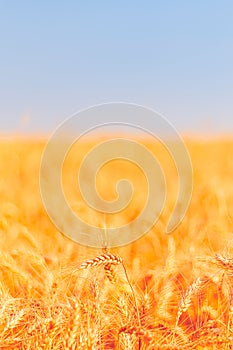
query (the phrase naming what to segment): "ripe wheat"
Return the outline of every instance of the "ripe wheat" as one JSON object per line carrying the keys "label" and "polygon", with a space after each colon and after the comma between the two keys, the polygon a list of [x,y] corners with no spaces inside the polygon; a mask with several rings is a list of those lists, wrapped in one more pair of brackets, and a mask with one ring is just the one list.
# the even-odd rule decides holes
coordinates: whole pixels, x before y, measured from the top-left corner
{"label": "ripe wheat", "polygon": [[[86,350],[90,349],[143,350],[210,350],[214,349],[231,350],[233,342],[232,280],[233,264],[233,242],[232,237],[233,213],[233,170],[232,165],[233,141],[227,140],[204,142],[189,141],[188,145],[193,163],[195,177],[193,194],[189,209],[181,225],[169,236],[165,235],[166,225],[176,199],[176,169],[158,144],[145,143],[160,160],[166,176],[168,194],[165,207],[156,225],[141,239],[127,246],[109,252],[105,249],[99,253],[79,245],[57,232],[44,211],[41,201],[37,177],[41,156],[45,142],[24,140],[2,140],[0,147],[0,304],[0,350]],[[143,199],[147,200],[147,188],[142,175],[135,169],[135,165],[123,161],[121,165],[111,164],[100,171],[100,191],[109,201],[115,197],[114,184],[123,176],[133,180],[135,192],[130,205],[117,215],[106,215],[107,227],[116,227],[127,223],[141,211]],[[70,203],[81,202],[81,196],[74,191],[76,180],[70,181],[73,173],[75,178],[78,164],[76,154],[71,155],[64,170],[64,186],[67,190],[66,195]],[[102,228],[103,214],[90,210],[83,205],[77,212],[84,220]],[[81,159],[93,146],[95,142],[81,144],[78,150]],[[185,290],[181,298],[180,290]],[[95,258],[87,259],[91,254]]]}

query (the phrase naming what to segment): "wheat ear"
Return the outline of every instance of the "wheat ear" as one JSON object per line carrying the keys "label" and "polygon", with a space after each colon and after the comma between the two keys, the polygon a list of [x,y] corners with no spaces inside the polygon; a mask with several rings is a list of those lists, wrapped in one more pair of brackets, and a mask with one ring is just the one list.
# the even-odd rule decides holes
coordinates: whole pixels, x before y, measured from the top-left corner
{"label": "wheat ear", "polygon": [[[117,265],[121,264],[123,268],[125,275],[127,281],[129,285],[132,292],[133,298],[135,303],[136,311],[138,322],[139,329],[141,329],[141,324],[139,310],[134,290],[130,281],[122,258],[116,255],[109,253],[105,247],[104,249],[104,253],[92,259],[87,260],[82,263],[79,267],[79,269],[86,269],[90,267],[101,266],[102,264],[105,268],[105,272],[107,270],[109,271],[108,267],[112,265]],[[141,340],[139,336],[139,350],[140,348]]]}
{"label": "wheat ear", "polygon": [[104,265],[105,274],[107,278],[108,278],[110,282],[114,284],[117,283],[118,280],[117,275],[112,264],[108,263],[109,264]]}
{"label": "wheat ear", "polygon": [[199,291],[202,286],[203,282],[199,276],[187,289],[185,293],[178,306],[177,322],[178,324],[179,319],[184,312],[186,312],[191,305],[193,296]]}
{"label": "wheat ear", "polygon": [[221,255],[222,254],[217,254],[216,253],[215,258],[220,266],[225,270],[229,272],[233,272],[233,259],[229,257]]}
{"label": "wheat ear", "polygon": [[183,313],[186,312],[191,305],[192,303],[192,299],[197,292],[199,291],[203,284],[203,282],[199,276],[186,290],[185,294],[184,295],[181,299],[178,305],[178,309],[176,321],[172,339],[173,341],[174,339],[180,318]]}
{"label": "wheat ear", "polygon": [[105,253],[107,254],[100,255],[92,259],[87,260],[80,264],[79,269],[84,269],[97,266],[111,264],[118,265],[122,263],[122,258],[118,256],[114,255],[110,253]]}

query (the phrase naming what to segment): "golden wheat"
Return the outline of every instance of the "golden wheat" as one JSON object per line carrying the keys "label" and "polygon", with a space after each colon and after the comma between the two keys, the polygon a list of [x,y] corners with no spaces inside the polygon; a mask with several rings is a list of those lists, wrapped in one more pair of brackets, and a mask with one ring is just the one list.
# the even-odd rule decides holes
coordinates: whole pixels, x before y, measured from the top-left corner
{"label": "golden wheat", "polygon": [[192,299],[200,290],[203,285],[203,282],[199,276],[187,289],[184,295],[179,303],[178,308],[178,312],[177,317],[179,321],[179,319],[183,313],[185,313],[191,305],[192,303]]}
{"label": "golden wheat", "polygon": [[[204,142],[189,141],[188,145],[194,168],[194,189],[191,204],[183,223],[169,236],[165,235],[166,224],[175,202],[176,190],[176,169],[165,152],[160,147],[145,140],[145,144],[158,158],[166,174],[168,197],[165,207],[158,222],[144,237],[128,246],[109,251],[105,248],[101,252],[78,245],[59,233],[49,220],[42,205],[38,183],[40,160],[45,142],[22,140],[1,141],[0,152],[0,317],[0,350],[59,350],[63,349],[82,350],[126,349],[135,350],[210,350],[214,349],[229,350],[233,348],[232,274],[233,270],[233,242],[232,238],[233,210],[233,169],[232,165],[233,141],[227,140]],[[123,176],[132,180],[135,188],[134,200],[121,214],[104,216],[106,233],[108,228],[125,224],[140,213],[142,199],[147,190],[141,176],[133,164],[107,164],[97,180],[100,192],[107,201],[115,197],[114,186]],[[92,148],[95,141],[90,141],[79,146],[78,161],[75,153],[71,154],[64,169],[64,185],[66,196],[70,203],[81,202],[81,195],[76,191],[76,172],[82,158]],[[103,228],[103,215],[79,204],[77,213],[84,220]]]}
{"label": "golden wheat", "polygon": [[110,263],[106,264],[104,266],[105,273],[110,282],[115,284],[115,282],[116,284],[118,280],[115,270],[113,268],[112,264]]}
{"label": "golden wheat", "polygon": [[80,264],[79,269],[85,269],[90,267],[94,267],[96,266],[113,264],[114,265],[118,265],[122,263],[122,259],[118,256],[114,255],[110,253],[105,253],[107,254],[100,255],[92,259],[87,260]]}

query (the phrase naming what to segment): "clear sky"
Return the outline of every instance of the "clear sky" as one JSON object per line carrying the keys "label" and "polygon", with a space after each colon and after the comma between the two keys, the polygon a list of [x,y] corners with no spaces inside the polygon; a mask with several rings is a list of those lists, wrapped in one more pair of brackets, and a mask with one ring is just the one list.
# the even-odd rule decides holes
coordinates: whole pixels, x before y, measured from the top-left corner
{"label": "clear sky", "polygon": [[104,102],[121,101],[138,103],[155,109],[168,118],[180,131],[207,132],[233,132],[233,1],[220,0],[174,1],[121,1],[80,1],[76,0],[62,1],[50,1],[0,0],[0,133],[19,132],[50,132],[64,119],[80,109]]}

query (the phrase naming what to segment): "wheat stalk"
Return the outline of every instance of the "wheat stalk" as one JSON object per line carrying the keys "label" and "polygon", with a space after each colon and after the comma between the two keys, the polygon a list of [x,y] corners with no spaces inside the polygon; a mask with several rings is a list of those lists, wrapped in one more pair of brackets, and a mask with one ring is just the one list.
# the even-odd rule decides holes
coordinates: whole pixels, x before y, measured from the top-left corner
{"label": "wheat stalk", "polygon": [[[122,266],[124,270],[125,276],[128,283],[132,292],[133,298],[135,303],[136,313],[138,321],[138,325],[140,329],[141,327],[141,323],[138,305],[134,290],[130,281],[122,258],[116,255],[109,253],[106,248],[103,249],[104,253],[103,254],[96,257],[95,258],[84,261],[79,267],[79,269],[86,269],[92,267],[101,266],[102,264],[105,268],[105,271],[110,271],[110,270],[109,266],[122,264]],[[140,336],[139,338],[139,349],[140,347],[140,342],[141,344]]]}
{"label": "wheat stalk", "polygon": [[192,303],[192,299],[197,292],[199,291],[203,284],[203,282],[201,278],[199,276],[187,289],[178,306],[177,322],[177,324],[182,314],[188,310]]}

